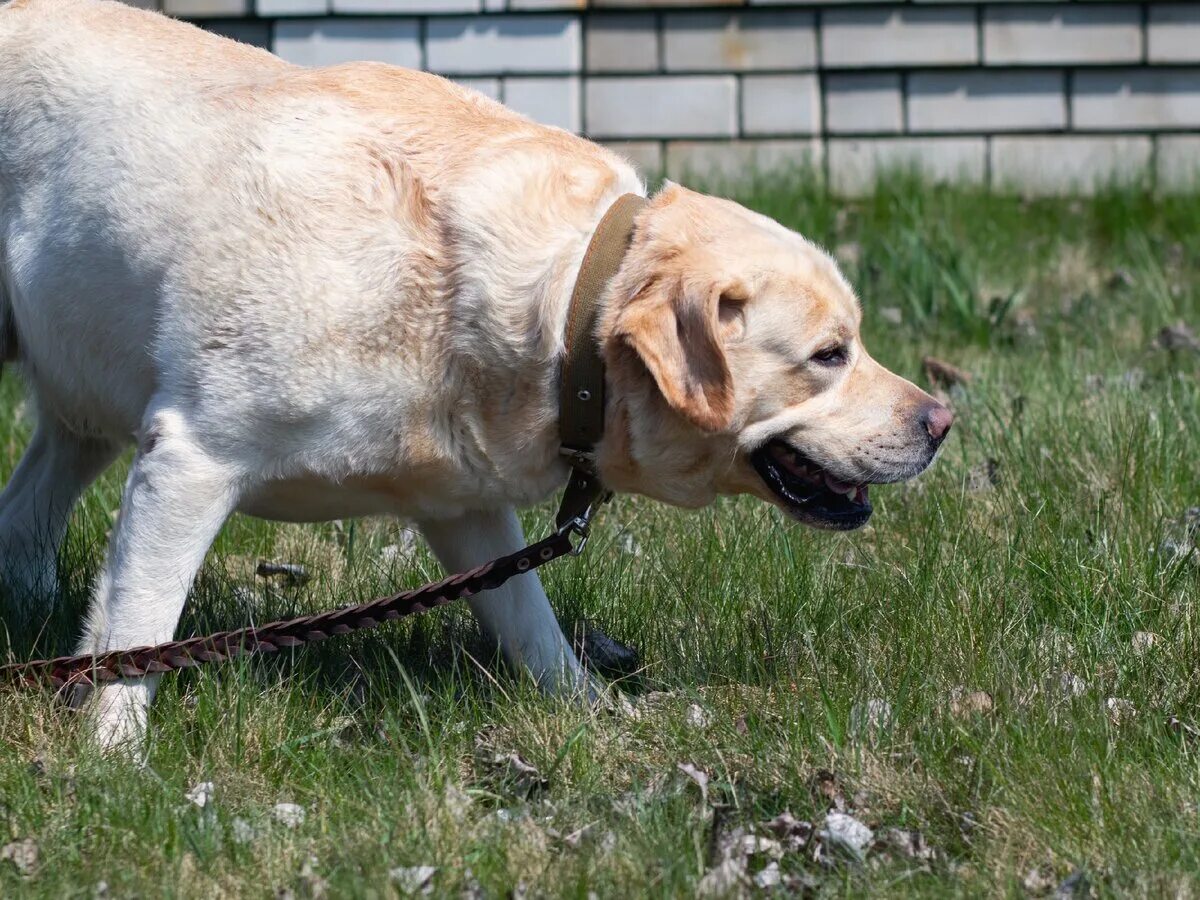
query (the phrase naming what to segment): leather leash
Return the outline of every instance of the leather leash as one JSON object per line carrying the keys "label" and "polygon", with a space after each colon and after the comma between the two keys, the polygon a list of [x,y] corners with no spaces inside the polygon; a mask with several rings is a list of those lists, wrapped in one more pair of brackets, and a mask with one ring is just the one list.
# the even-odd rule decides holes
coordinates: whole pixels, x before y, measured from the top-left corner
{"label": "leather leash", "polygon": [[604,405],[604,368],[594,336],[603,291],[620,266],[632,238],[633,218],[647,201],[635,195],[623,195],[606,212],[591,239],[576,282],[569,309],[560,401],[560,437],[573,471],[556,517],[556,532],[519,551],[421,587],[389,595],[364,603],[286,620],[151,646],[86,655],[40,659],[0,666],[0,682],[26,686],[48,684],[60,689],[77,685],[92,685],[165,672],[313,643],[424,612],[495,587],[565,555],[579,555],[586,544],[593,514],[612,495],[602,485],[595,470],[594,446],[603,433]]}

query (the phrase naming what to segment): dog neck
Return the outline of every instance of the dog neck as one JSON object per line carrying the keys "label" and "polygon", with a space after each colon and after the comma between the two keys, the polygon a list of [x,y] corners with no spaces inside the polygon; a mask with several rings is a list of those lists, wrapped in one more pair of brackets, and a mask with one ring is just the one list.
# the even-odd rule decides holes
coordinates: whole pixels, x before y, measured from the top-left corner
{"label": "dog neck", "polygon": [[624,194],[611,205],[598,224],[585,252],[569,303],[560,380],[559,422],[560,450],[572,467],[572,474],[557,517],[559,528],[588,510],[605,493],[596,469],[595,447],[604,434],[605,404],[605,371],[596,332],[603,294],[620,267],[631,244],[635,218],[648,201],[635,194]]}

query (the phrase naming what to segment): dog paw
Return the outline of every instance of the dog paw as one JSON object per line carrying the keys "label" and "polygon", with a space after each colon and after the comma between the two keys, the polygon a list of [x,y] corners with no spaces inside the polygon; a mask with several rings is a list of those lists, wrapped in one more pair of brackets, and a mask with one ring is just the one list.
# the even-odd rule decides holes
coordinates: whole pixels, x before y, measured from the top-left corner
{"label": "dog paw", "polygon": [[84,713],[87,736],[90,743],[106,756],[123,758],[140,765],[145,763],[145,747],[148,700],[146,687],[136,682],[106,685],[87,692],[78,692],[71,700]]}

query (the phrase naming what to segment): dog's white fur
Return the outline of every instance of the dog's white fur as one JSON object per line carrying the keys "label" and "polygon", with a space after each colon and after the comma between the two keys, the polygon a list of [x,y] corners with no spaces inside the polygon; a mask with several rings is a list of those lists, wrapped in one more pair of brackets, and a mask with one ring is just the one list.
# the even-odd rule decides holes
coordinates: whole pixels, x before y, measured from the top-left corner
{"label": "dog's white fur", "polygon": [[[387,513],[414,518],[446,568],[456,571],[523,545],[514,507],[542,500],[566,480],[556,438],[556,381],[570,289],[595,224],[616,196],[646,191],[627,163],[596,145],[528,121],[481,96],[433,76],[370,64],[311,71],[165,18],[101,0],[17,0],[0,9],[0,308],[7,344],[29,383],[40,418],[33,441],[0,499],[0,551],[10,584],[40,598],[54,595],[56,551],[77,497],[132,439],[139,445],[80,648],[88,653],[169,640],[207,547],[233,510],[287,521]],[[857,343],[858,305],[831,260],[799,236],[740,207],[668,186],[639,218],[635,246],[610,291],[600,333],[611,377],[610,428],[600,449],[601,471],[612,486],[696,507],[719,493],[750,492],[774,500],[743,457],[768,436],[783,433],[834,471],[877,481],[914,474],[933,456],[909,421],[927,396],[874,364]],[[574,691],[587,683],[535,575],[529,574],[471,604],[509,659],[552,689]],[[141,734],[154,679],[103,688],[97,706],[99,739],[112,746]],[[845,341],[854,366],[832,375],[807,364],[809,353],[828,340]]]}

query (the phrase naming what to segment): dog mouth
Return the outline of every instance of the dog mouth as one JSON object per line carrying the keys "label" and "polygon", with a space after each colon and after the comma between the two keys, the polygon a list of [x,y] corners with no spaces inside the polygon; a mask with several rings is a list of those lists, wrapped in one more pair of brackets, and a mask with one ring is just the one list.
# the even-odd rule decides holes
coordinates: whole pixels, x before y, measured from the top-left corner
{"label": "dog mouth", "polygon": [[798,521],[818,527],[835,530],[853,530],[865,524],[872,513],[867,484],[853,484],[839,480],[785,441],[776,438],[750,454],[750,460],[753,467],[787,512]]}

